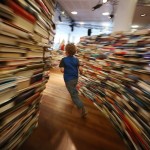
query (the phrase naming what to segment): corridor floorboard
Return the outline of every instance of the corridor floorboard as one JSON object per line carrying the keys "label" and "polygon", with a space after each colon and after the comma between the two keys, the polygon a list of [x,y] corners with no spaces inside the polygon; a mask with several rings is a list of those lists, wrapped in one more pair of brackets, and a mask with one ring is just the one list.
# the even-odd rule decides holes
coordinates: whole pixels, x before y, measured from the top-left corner
{"label": "corridor floorboard", "polygon": [[37,129],[35,129],[33,133],[27,141],[20,148],[20,150],[126,150],[126,146],[122,140],[116,132],[108,120],[96,108],[93,104],[86,100],[83,101],[88,109],[88,116],[86,119],[80,118],[78,111],[71,101],[69,94],[66,89],[64,84],[63,77],[57,70],[53,70],[51,74],[49,82],[47,83],[47,87],[45,91],[42,99],[42,103],[40,109],[39,125]]}

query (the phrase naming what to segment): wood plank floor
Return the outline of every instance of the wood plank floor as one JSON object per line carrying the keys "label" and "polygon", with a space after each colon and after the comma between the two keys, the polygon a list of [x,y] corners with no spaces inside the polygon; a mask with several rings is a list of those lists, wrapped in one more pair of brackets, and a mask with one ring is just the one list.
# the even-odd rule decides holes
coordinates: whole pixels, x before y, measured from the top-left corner
{"label": "wood plank floor", "polygon": [[88,110],[88,116],[86,119],[80,118],[78,111],[71,101],[69,94],[65,87],[62,74],[58,70],[54,69],[51,73],[49,82],[47,83],[47,87],[44,94],[40,110],[39,126],[33,133],[30,137],[20,148],[20,150],[127,150],[126,146],[122,140],[113,128],[109,121],[107,120],[93,104],[86,100],[83,100]]}

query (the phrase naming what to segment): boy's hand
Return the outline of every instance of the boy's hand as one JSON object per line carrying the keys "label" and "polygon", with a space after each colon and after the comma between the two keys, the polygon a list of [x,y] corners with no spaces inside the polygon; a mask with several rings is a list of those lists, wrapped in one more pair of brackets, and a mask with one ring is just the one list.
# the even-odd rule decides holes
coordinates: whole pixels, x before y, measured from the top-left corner
{"label": "boy's hand", "polygon": [[84,73],[80,71],[81,72],[79,72],[81,76],[82,74]]}
{"label": "boy's hand", "polygon": [[82,76],[83,72],[83,69],[80,65],[79,70],[79,71]]}

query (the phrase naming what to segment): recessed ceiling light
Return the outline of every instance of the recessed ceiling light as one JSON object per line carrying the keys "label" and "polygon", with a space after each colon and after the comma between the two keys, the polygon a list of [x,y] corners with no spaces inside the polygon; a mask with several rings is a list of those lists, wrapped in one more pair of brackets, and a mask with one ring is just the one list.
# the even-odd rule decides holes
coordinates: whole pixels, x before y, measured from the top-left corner
{"label": "recessed ceiling light", "polygon": [[141,14],[141,18],[142,17],[146,16],[146,14]]}
{"label": "recessed ceiling light", "polygon": [[111,24],[109,22],[105,22],[101,24],[103,25],[102,26],[106,27],[110,27]]}
{"label": "recessed ceiling light", "polygon": [[78,13],[75,11],[70,12],[75,15]]}
{"label": "recessed ceiling light", "polygon": [[103,0],[103,3],[106,3],[107,1],[108,0]]}
{"label": "recessed ceiling light", "polygon": [[133,25],[130,27],[134,28],[138,28],[140,26],[136,25]]}
{"label": "recessed ceiling light", "polygon": [[81,25],[85,24],[83,23],[85,22],[80,22]]}
{"label": "recessed ceiling light", "polygon": [[106,12],[102,13],[102,15],[106,16],[110,14],[109,12]]}

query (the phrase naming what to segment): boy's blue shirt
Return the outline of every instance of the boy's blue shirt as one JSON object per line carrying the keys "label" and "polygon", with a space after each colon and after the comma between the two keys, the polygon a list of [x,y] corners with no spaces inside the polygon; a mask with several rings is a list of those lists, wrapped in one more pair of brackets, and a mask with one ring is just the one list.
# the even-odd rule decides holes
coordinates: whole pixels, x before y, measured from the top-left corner
{"label": "boy's blue shirt", "polygon": [[78,58],[77,58],[73,56],[69,56],[62,58],[62,59],[60,63],[59,67],[63,67],[64,69],[64,78],[65,82],[67,82],[71,80],[76,79],[78,78],[78,74],[79,62]]}

